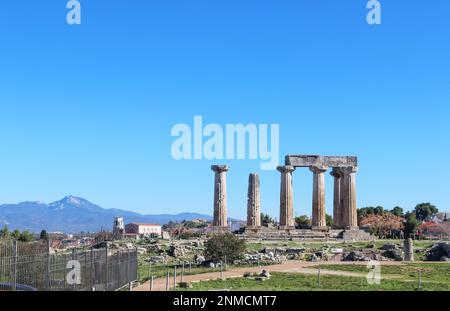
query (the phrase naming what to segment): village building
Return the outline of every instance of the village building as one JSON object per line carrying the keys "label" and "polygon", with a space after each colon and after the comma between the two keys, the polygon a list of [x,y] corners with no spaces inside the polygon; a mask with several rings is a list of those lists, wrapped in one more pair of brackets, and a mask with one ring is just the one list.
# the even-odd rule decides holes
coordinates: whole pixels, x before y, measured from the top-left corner
{"label": "village building", "polygon": [[128,223],[130,224],[126,224],[125,229],[126,235],[150,236],[161,236],[162,234],[162,230],[161,225],[156,224],[134,223]]}

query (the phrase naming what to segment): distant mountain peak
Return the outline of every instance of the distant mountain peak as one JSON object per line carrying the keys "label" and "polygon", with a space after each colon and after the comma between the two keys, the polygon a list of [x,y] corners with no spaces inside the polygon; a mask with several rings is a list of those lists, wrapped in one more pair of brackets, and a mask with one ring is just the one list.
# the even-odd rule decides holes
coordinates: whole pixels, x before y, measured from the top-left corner
{"label": "distant mountain peak", "polygon": [[71,204],[76,205],[81,205],[82,201],[86,201],[87,200],[71,195],[67,196],[61,201],[64,201]]}
{"label": "distant mountain peak", "polygon": [[48,204],[51,206],[63,205],[66,206],[68,205],[77,207],[95,205],[83,198],[71,195],[67,195],[69,196],[66,196],[62,199],[61,200],[50,203]]}

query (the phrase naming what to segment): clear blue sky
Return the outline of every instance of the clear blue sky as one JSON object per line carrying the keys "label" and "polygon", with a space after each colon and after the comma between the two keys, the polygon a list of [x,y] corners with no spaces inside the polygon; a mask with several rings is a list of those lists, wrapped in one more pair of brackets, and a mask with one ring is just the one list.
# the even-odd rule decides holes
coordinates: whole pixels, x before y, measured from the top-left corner
{"label": "clear blue sky", "polygon": [[[398,205],[410,210],[419,202],[432,202],[442,210],[450,210],[450,117],[450,2],[446,0],[420,1],[382,0],[382,26],[369,26],[366,22],[366,0],[306,1],[243,0],[137,1],[82,0],[82,25],[70,27],[66,22],[66,1],[1,1],[0,19],[0,203],[13,203],[28,200],[50,202],[69,194],[81,196],[106,208],[119,208],[145,213],[174,213],[190,211],[212,214],[213,176],[209,166],[217,161],[174,161],[171,156],[171,127],[177,123],[192,123],[194,115],[203,115],[205,123],[280,123],[281,154],[358,155],[360,163],[358,178],[358,206],[382,205],[388,208]],[[228,176],[229,216],[245,218],[248,173],[259,170],[260,161],[220,161],[232,166]],[[312,173],[304,169],[294,174],[295,214],[311,214]],[[279,172],[261,172],[262,210],[278,217],[279,193]],[[327,177],[327,211],[332,209],[332,177]]]}

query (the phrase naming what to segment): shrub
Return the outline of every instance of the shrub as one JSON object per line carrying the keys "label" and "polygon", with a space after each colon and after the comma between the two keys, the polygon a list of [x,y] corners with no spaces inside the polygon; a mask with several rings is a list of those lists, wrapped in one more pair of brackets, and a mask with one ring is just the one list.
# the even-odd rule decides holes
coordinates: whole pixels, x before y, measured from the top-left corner
{"label": "shrub", "polygon": [[230,233],[224,233],[222,234],[216,234],[206,242],[205,256],[207,260],[210,260],[216,262],[226,261],[231,262],[242,258],[246,248],[245,241],[240,239],[234,235]]}

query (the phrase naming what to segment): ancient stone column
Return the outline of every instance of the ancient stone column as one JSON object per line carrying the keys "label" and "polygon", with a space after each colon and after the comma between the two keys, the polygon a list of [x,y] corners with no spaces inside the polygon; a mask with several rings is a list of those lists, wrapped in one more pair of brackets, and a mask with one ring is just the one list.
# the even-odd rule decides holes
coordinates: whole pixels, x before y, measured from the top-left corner
{"label": "ancient stone column", "polygon": [[210,167],[215,173],[214,201],[214,213],[213,226],[221,228],[225,228],[228,226],[227,219],[227,195],[226,190],[227,192],[226,181],[226,173],[229,169],[229,167],[225,165],[214,165]]}
{"label": "ancient stone column", "polygon": [[260,201],[260,182],[258,174],[252,173],[249,177],[248,193],[247,210],[247,228],[259,228],[261,225]]}
{"label": "ancient stone column", "polygon": [[343,181],[343,175],[342,171],[338,168],[333,168],[332,172],[329,174],[334,177],[334,188],[333,211],[333,215],[334,225],[333,227],[337,229],[341,229],[344,227],[343,224],[343,212],[342,208],[341,187],[343,184],[342,179]]}
{"label": "ancient stone column", "polygon": [[293,196],[292,173],[295,169],[295,168],[291,166],[279,166],[277,169],[281,174],[280,204],[280,218],[279,222],[280,226],[280,229],[294,229],[295,227],[293,209]]}
{"label": "ancient stone column", "polygon": [[357,167],[350,167],[342,169],[343,175],[343,188],[341,193],[343,201],[343,224],[345,229],[358,229],[357,216],[356,193],[356,173],[358,169]]}
{"label": "ancient stone column", "polygon": [[414,261],[414,253],[413,240],[410,238],[404,240],[404,261],[409,261],[407,262]]}
{"label": "ancient stone column", "polygon": [[313,189],[312,212],[312,229],[322,229],[326,228],[326,221],[325,198],[325,178],[324,174],[327,170],[327,167],[323,166],[319,167],[313,166],[309,169],[314,173],[313,178]]}

